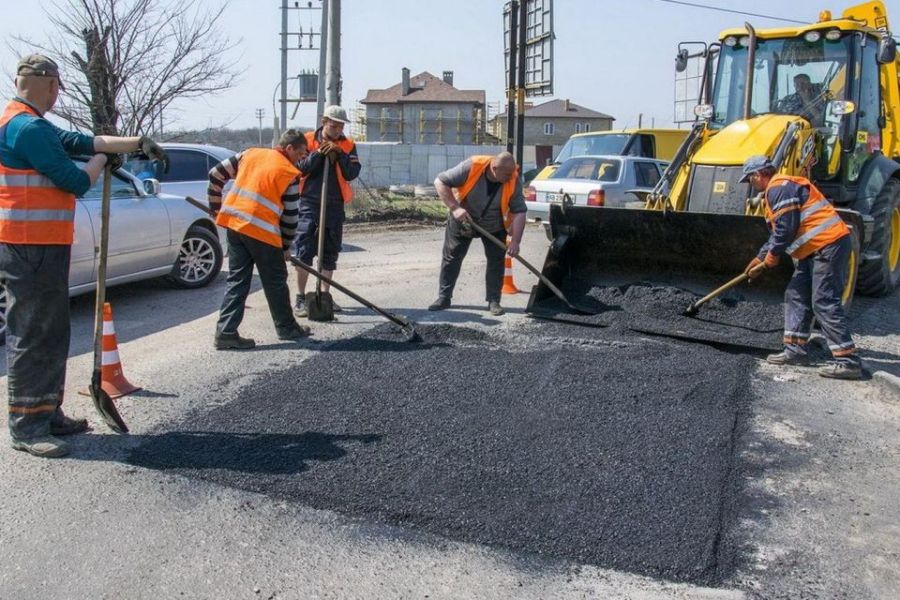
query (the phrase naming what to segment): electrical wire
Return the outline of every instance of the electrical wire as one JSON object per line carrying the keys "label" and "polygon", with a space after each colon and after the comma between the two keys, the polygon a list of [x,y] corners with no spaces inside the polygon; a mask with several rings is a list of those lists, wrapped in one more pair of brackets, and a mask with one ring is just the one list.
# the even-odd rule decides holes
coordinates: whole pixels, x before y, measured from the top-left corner
{"label": "electrical wire", "polygon": [[729,13],[763,18],[798,24],[809,24],[809,21],[804,21],[775,16],[729,9],[707,5],[679,0],[658,0],[656,1],[686,6]]}

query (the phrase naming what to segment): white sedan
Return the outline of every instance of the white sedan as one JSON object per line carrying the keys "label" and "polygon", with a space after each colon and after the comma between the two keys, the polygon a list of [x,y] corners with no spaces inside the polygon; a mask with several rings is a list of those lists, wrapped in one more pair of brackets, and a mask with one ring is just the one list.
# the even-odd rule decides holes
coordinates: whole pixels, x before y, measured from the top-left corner
{"label": "white sedan", "polygon": [[548,223],[551,204],[560,204],[566,199],[576,205],[603,207],[625,207],[640,200],[632,191],[650,191],[658,182],[668,163],[642,157],[622,156],[578,156],[566,159],[548,179],[534,180],[524,192],[528,209],[528,218]]}
{"label": "white sedan", "polygon": [[[107,286],[113,286],[130,282],[164,276],[176,287],[197,288],[209,284],[221,270],[223,253],[215,225],[209,215],[185,201],[184,197],[159,193],[159,183],[155,180],[141,181],[123,169],[118,169],[111,182],[109,251],[107,265]],[[69,281],[70,297],[95,290],[99,249],[101,198],[103,179],[102,175],[89,191],[76,201],[74,241],[72,247]],[[0,283],[0,338],[5,337],[6,292]]]}

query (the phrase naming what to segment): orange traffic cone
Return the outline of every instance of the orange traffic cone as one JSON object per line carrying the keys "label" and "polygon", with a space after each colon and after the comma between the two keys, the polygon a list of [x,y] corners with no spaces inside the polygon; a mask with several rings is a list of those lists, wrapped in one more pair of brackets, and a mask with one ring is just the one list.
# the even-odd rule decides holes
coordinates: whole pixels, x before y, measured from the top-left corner
{"label": "orange traffic cone", "polygon": [[[520,293],[520,291],[516,286],[513,278],[512,259],[508,254],[505,257],[505,267],[502,291],[502,294],[507,295],[512,295]],[[507,237],[507,245],[511,239]]]}
{"label": "orange traffic cone", "polygon": [[[102,376],[102,389],[112,398],[117,398],[142,389],[129,383],[123,373],[117,346],[117,342],[110,303],[105,303],[103,313],[103,329],[101,370]],[[89,395],[90,391],[83,391],[82,394]]]}

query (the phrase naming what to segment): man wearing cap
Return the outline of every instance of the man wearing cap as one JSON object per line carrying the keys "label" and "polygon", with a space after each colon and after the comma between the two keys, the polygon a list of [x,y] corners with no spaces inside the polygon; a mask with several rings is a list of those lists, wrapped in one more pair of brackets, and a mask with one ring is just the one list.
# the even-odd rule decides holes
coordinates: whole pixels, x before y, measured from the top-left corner
{"label": "man wearing cap", "polygon": [[[68,418],[61,409],[70,334],[68,279],[71,246],[74,230],[75,198],[87,192],[108,165],[120,162],[119,153],[139,151],[165,162],[165,152],[148,137],[92,136],[60,129],[44,118],[44,114],[53,108],[63,87],[57,63],[45,56],[34,54],[22,58],[17,65],[16,94],[0,117],[0,277],[7,296],[8,424],[13,448],[41,457],[59,457],[68,453],[68,445],[57,437],[86,431],[86,420]],[[81,169],[70,159],[70,155],[91,155]]]}
{"label": "man wearing cap", "polygon": [[785,292],[784,302],[785,306],[784,351],[766,357],[769,363],[780,365],[809,365],[807,349],[814,315],[828,342],[834,361],[818,371],[824,378],[857,379],[862,377],[861,363],[849,330],[847,317],[842,304],[842,294],[847,281],[849,259],[852,249],[851,232],[827,198],[806,178],[775,174],[775,168],[766,156],[757,155],[749,157],[743,167],[742,183],[749,181],[754,191],[765,191],[765,215],[771,231],[770,237],[746,268],[745,273],[753,280],[767,269],[775,267],[786,253],[794,262],[794,272]]}
{"label": "man wearing cap", "polygon": [[[340,106],[333,105],[325,108],[320,129],[306,134],[310,154],[298,164],[303,174],[300,191],[300,211],[294,250],[295,257],[310,266],[318,250],[318,227],[325,226],[324,253],[320,258],[322,270],[329,279],[333,275],[342,243],[342,229],[345,216],[344,205],[352,200],[353,192],[349,182],[358,177],[361,168],[354,141],[343,134],[343,128],[349,121],[346,111]],[[308,278],[308,272],[296,267],[298,292],[295,300],[294,314],[299,317],[308,317],[308,312],[305,303],[305,291]],[[330,161],[325,224],[319,224],[321,194],[326,160]],[[323,282],[323,290],[328,292],[329,286]],[[335,302],[334,309],[337,313],[340,309]]]}
{"label": "man wearing cap", "polygon": [[[258,272],[278,337],[282,340],[298,340],[309,335],[310,329],[297,323],[292,313],[285,261],[294,238],[298,216],[299,184],[300,173],[296,164],[307,152],[307,140],[299,130],[289,129],[282,134],[275,148],[252,148],[220,162],[209,173],[208,202],[217,224],[227,229],[229,273],[214,342],[216,350],[246,350],[256,347],[253,339],[241,337],[237,331],[244,315],[246,299],[250,291],[254,266]],[[233,179],[235,184],[222,202],[222,189],[226,182]]]}

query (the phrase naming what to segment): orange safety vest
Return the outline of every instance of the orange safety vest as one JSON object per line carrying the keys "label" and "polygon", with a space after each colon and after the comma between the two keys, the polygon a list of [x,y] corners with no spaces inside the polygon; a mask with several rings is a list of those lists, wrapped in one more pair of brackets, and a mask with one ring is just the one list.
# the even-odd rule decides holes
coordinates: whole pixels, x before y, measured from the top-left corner
{"label": "orange safety vest", "polygon": [[[336,174],[343,202],[346,204],[351,202],[353,197],[353,191],[351,185],[344,177],[340,168],[334,168]],[[346,137],[342,140],[335,142],[341,149],[344,153],[349,154],[355,146],[354,142],[350,138]],[[311,152],[317,150],[320,144],[315,138],[315,132],[307,132],[305,136],[307,140],[308,150]],[[300,194],[302,194],[305,177],[301,182]]]}
{"label": "orange safety vest", "polygon": [[[770,180],[767,191],[775,186],[784,184],[789,181],[808,188],[810,197],[800,207],[800,223],[795,240],[787,247],[786,252],[795,259],[801,260],[850,233],[849,229],[828,199],[806,178],[783,175],[776,175]],[[773,213],[767,201],[765,207],[765,217],[771,228],[778,213]],[[797,209],[791,207],[785,210]]]}
{"label": "orange safety vest", "polygon": [[282,247],[280,220],[283,210],[282,196],[293,180],[299,176],[300,172],[285,155],[276,149],[253,148],[244,152],[240,160],[237,176],[233,186],[223,203],[216,220],[217,224],[278,248]]}
{"label": "orange safety vest", "polygon": [[[470,169],[468,177],[462,186],[453,190],[458,201],[462,203],[474,187],[490,164],[494,157],[486,155],[476,155],[471,157],[472,165]],[[512,221],[512,215],[509,211],[509,207],[510,201],[515,191],[518,178],[518,166],[515,171],[508,181],[502,185],[501,202],[501,213],[505,228],[509,231]]]}
{"label": "orange safety vest", "polygon": [[[16,169],[0,164],[0,242],[20,244],[70,245],[73,241],[76,196],[55,186],[49,178],[34,169]],[[21,102],[11,101],[0,118],[0,130],[14,117],[23,113],[39,116],[33,108]]]}

